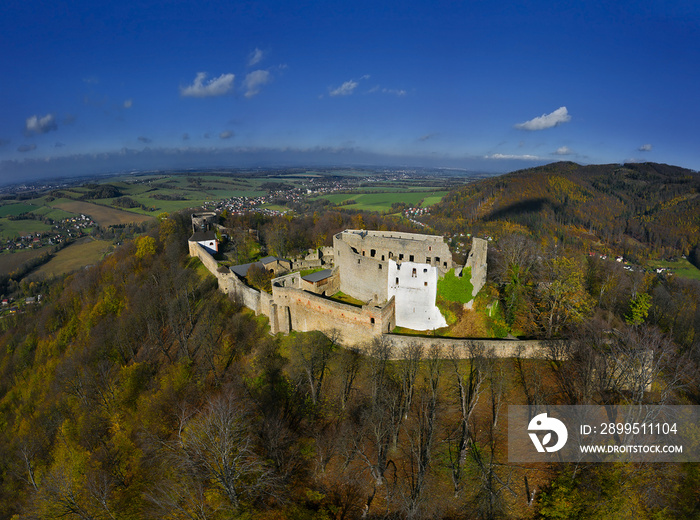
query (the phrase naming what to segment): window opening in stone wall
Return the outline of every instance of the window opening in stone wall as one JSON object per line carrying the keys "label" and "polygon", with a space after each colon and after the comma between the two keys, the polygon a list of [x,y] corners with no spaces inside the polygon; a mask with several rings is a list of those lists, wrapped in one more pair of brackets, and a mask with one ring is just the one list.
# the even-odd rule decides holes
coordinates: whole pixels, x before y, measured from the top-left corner
{"label": "window opening in stone wall", "polygon": [[409,257],[409,261],[412,262],[414,261],[414,255],[410,255]]}
{"label": "window opening in stone wall", "polygon": [[447,262],[443,262],[443,265],[446,269],[447,265]]}
{"label": "window opening in stone wall", "polygon": [[440,262],[440,257],[435,257],[435,261],[437,265],[438,264],[439,266]]}
{"label": "window opening in stone wall", "polygon": [[428,281],[424,282],[424,286],[427,287],[428,286],[428,282],[426,282]]}
{"label": "window opening in stone wall", "polygon": [[381,270],[382,270],[382,264],[378,264],[378,269]]}
{"label": "window opening in stone wall", "polygon": [[427,273],[428,271],[427,267],[426,269],[425,267],[423,270],[423,273]]}
{"label": "window opening in stone wall", "polygon": [[358,259],[357,263],[359,264],[357,265],[361,264],[361,259]]}
{"label": "window opening in stone wall", "polygon": [[412,271],[412,276],[413,278],[417,277],[417,272],[416,268],[413,268]]}
{"label": "window opening in stone wall", "polygon": [[386,260],[385,259],[385,255],[382,255],[381,258],[382,261]]}
{"label": "window opening in stone wall", "polygon": [[399,260],[403,260],[403,256],[404,256],[403,254],[399,254]]}
{"label": "window opening in stone wall", "polygon": [[366,253],[364,249],[362,252],[362,256],[365,256],[365,252]]}
{"label": "window opening in stone wall", "polygon": [[375,249],[371,249],[370,254],[371,257],[375,257],[376,253],[376,250]]}
{"label": "window opening in stone wall", "polygon": [[426,257],[426,263],[430,264],[431,262],[431,257]]}
{"label": "window opening in stone wall", "polygon": [[430,245],[428,249],[430,250],[428,251],[432,251],[432,247]]}
{"label": "window opening in stone wall", "polygon": [[374,324],[375,322],[375,318],[371,318],[370,321],[371,324]]}
{"label": "window opening in stone wall", "polygon": [[398,285],[399,283],[399,279],[397,276],[395,280],[395,285]]}

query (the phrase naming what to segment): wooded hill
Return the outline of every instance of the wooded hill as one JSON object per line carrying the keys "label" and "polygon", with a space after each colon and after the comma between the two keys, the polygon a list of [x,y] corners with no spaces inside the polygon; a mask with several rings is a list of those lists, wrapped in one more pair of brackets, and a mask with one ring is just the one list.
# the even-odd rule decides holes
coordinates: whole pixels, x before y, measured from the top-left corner
{"label": "wooded hill", "polygon": [[[257,317],[218,291],[215,278],[186,252],[192,224],[186,214],[163,215],[145,235],[125,244],[96,266],[52,282],[40,303],[0,321],[0,520],[41,519],[314,519],[493,519],[579,518],[652,520],[700,518],[700,472],[697,464],[509,464],[507,452],[507,404],[700,404],[700,292],[696,281],[626,270],[618,262],[583,256],[575,247],[543,247],[547,230],[536,228],[536,218],[564,231],[576,226],[550,218],[546,204],[536,211],[510,212],[524,220],[488,219],[505,207],[503,193],[517,204],[517,193],[511,186],[521,177],[544,179],[532,186],[567,186],[569,200],[592,185],[545,173],[520,172],[466,188],[491,204],[484,221],[464,215],[474,228],[499,230],[483,303],[500,302],[504,322],[514,330],[570,339],[547,360],[501,359],[473,346],[463,348],[464,360],[439,355],[427,340],[414,344],[399,361],[391,361],[387,344],[369,345],[371,357],[341,347],[318,332],[271,336],[265,318]],[[247,213],[223,218],[241,260],[259,248],[280,255],[327,243],[342,228],[401,229],[404,224],[377,215],[320,210],[316,214],[294,218]],[[629,370],[650,357],[655,361],[649,371]]]}
{"label": "wooded hill", "polygon": [[[55,282],[41,305],[0,322],[0,519],[188,520],[269,519],[491,519],[580,518],[657,520],[699,518],[700,475],[695,464],[563,464],[526,466],[507,463],[506,404],[565,404],[698,403],[697,359],[648,323],[621,324],[615,338],[606,338],[599,322],[586,322],[568,345],[564,361],[500,359],[476,347],[465,347],[466,360],[440,356],[426,341],[407,350],[402,361],[390,361],[388,347],[380,342],[371,346],[371,357],[340,347],[317,332],[270,337],[266,323],[219,292],[214,279],[197,259],[189,259],[185,245],[191,229],[188,217],[175,214],[97,265]],[[634,364],[650,349],[654,352],[651,389],[630,370],[609,361],[626,357]],[[568,257],[556,257],[550,264],[558,273],[571,269]],[[624,289],[608,305],[629,300]],[[521,288],[507,293],[520,299]]]}
{"label": "wooded hill", "polygon": [[700,242],[700,173],[679,167],[652,163],[615,164],[582,166],[572,162],[559,162],[543,166],[519,171],[466,186],[451,192],[438,204],[431,209],[431,224],[438,229],[459,233],[464,231],[499,236],[515,231],[541,236],[556,236],[563,242],[576,243],[584,247],[612,247],[616,252],[631,255],[666,257],[689,254]]}

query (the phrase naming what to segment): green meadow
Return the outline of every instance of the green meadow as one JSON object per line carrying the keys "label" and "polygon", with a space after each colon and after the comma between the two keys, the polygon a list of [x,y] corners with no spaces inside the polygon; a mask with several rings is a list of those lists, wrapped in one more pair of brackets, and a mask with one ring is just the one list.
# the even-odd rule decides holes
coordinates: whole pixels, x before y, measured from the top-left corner
{"label": "green meadow", "polygon": [[655,268],[667,268],[672,273],[680,277],[693,279],[700,281],[700,270],[697,268],[686,259],[681,258],[673,261],[653,261],[648,263],[649,267]]}
{"label": "green meadow", "polygon": [[[440,201],[447,192],[423,191],[384,191],[380,193],[364,193],[360,192],[331,194],[318,197],[328,200],[332,203],[338,205],[342,205],[343,208],[370,211],[391,211],[393,203],[403,202],[411,206],[417,206],[422,202],[422,208],[435,204]],[[345,201],[355,201],[349,204]]]}

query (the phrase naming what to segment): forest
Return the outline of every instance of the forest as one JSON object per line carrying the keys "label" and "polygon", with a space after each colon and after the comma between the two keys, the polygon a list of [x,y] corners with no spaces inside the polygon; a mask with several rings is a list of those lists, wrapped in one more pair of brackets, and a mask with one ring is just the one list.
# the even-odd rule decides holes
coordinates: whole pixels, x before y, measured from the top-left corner
{"label": "forest", "polygon": [[668,257],[692,254],[700,241],[700,174],[688,169],[656,163],[639,163],[584,166],[569,162],[560,162],[540,167],[518,171],[470,185],[453,191],[431,210],[430,225],[443,232],[469,229],[476,233],[498,236],[504,233],[523,233],[542,238],[556,238],[584,250],[613,250],[628,257],[642,260],[652,257]]}
{"label": "forest", "polygon": [[[442,356],[426,340],[418,341],[396,362],[382,341],[366,346],[369,354],[342,348],[335,339],[314,332],[271,337],[266,321],[218,292],[215,279],[186,251],[191,225],[188,214],[163,215],[146,233],[122,246],[100,264],[51,283],[41,305],[0,321],[0,519],[263,519],[444,518],[448,519],[581,518],[700,519],[700,465],[692,463],[510,464],[507,452],[507,406],[515,404],[700,404],[700,284],[693,280],[624,269],[620,263],[585,254],[585,244],[556,238],[560,226],[582,225],[574,216],[551,219],[554,235],[527,227],[550,217],[531,210],[514,212],[505,195],[488,202],[491,192],[513,193],[510,179],[487,181],[451,195],[434,219],[463,233],[475,227],[498,230],[489,248],[488,298],[498,301],[504,327],[526,336],[564,339],[545,359],[503,359],[474,345]],[[241,258],[252,253],[253,240],[268,253],[282,256],[326,244],[343,228],[417,230],[411,223],[369,213],[328,211],[319,206],[304,216],[222,215]],[[458,229],[447,215],[477,198],[492,209],[476,211],[470,225]],[[581,192],[561,178],[542,182],[532,201],[560,187],[571,201],[595,195]],[[683,247],[682,243],[644,241],[639,236],[637,250]],[[652,359],[644,378],[630,366]],[[670,200],[694,194],[670,187]],[[604,248],[617,245],[615,231]],[[698,243],[688,231],[689,250]],[[631,221],[642,210],[629,209]]]}

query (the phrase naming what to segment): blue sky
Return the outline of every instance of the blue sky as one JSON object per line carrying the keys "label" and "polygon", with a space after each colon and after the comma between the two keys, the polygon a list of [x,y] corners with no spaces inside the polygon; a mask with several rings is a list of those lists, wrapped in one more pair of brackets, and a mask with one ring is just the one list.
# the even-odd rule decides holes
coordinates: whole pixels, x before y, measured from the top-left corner
{"label": "blue sky", "polygon": [[0,99],[0,183],[13,182],[32,177],[107,172],[134,169],[301,164],[316,165],[374,164],[460,168],[500,172],[561,160],[591,163],[654,161],[700,169],[700,3],[693,1],[593,1],[349,2],[141,1],[137,2],[5,0],[0,8]]}

